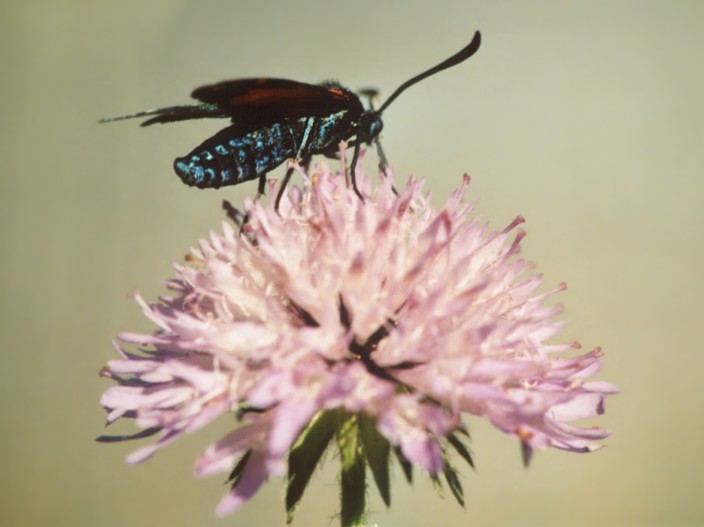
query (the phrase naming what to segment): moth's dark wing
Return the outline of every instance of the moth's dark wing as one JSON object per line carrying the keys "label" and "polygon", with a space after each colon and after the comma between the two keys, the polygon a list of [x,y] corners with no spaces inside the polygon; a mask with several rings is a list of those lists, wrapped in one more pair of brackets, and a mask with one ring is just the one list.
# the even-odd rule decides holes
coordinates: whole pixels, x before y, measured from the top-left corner
{"label": "moth's dark wing", "polygon": [[205,118],[226,118],[230,115],[224,114],[215,104],[202,104],[198,105],[185,105],[168,107],[149,110],[123,116],[99,119],[99,122],[103,123],[135,118],[150,117],[140,125],[145,126],[157,123],[165,123],[186,120]]}
{"label": "moth's dark wing", "polygon": [[204,103],[215,105],[235,122],[245,122],[266,125],[288,118],[315,117],[324,117],[345,109],[353,115],[361,115],[363,108],[359,98],[353,93],[341,87],[333,87],[304,83],[285,79],[267,78],[253,78],[225,81],[217,84],[200,87],[192,91],[192,97]]}
{"label": "moth's dark wing", "polygon": [[209,104],[201,104],[203,105],[183,106],[179,106],[164,108],[152,111],[153,117],[141,123],[141,126],[146,126],[157,123],[164,123],[203,118],[227,118],[228,116],[221,111],[217,106]]}

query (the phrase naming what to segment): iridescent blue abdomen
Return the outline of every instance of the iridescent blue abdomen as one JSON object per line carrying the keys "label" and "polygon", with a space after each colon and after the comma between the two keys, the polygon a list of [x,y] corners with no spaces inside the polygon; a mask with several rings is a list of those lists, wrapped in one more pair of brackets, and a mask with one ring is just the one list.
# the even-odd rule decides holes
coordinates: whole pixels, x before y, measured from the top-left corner
{"label": "iridescent blue abdomen", "polygon": [[175,160],[174,169],[184,183],[201,188],[217,188],[257,178],[261,174],[268,172],[287,159],[295,156],[295,133],[290,127],[283,124],[273,124],[271,126],[250,132],[244,135],[238,135],[234,125],[226,128],[207,140],[188,155]]}
{"label": "iridescent blue abdomen", "polygon": [[345,117],[347,112],[342,111],[325,117],[307,117],[296,119],[289,119],[243,134],[236,124],[226,128],[204,142],[186,156],[177,158],[174,163],[174,169],[184,183],[201,188],[218,188],[222,186],[234,185],[248,180],[255,179],[272,170],[288,159],[303,160],[320,153],[326,153],[335,149],[340,140],[348,138],[353,133],[354,127]]}

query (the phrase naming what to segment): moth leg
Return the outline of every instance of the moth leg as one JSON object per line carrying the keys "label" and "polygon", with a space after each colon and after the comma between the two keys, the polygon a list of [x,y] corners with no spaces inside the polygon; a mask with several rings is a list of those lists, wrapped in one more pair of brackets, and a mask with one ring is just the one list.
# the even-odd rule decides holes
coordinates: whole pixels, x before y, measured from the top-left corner
{"label": "moth leg", "polygon": [[244,226],[248,221],[248,215],[242,212],[231,204],[229,200],[223,200],[222,205],[223,210],[226,212],[226,216],[236,225],[240,228],[240,234]]}
{"label": "moth leg", "polygon": [[[227,216],[237,225],[239,226],[239,233],[242,234],[244,228],[249,222],[249,213],[243,213],[231,205],[229,201],[225,200],[223,202],[223,208],[226,212]],[[264,195],[266,184],[266,173],[259,174],[257,192],[254,198],[255,203]]]}
{"label": "moth leg", "polygon": [[280,203],[285,189],[294,171],[293,167],[289,167],[286,172],[285,176],[280,185],[275,201],[275,211],[278,212]]}
{"label": "moth leg", "polygon": [[256,195],[254,199],[255,202],[259,200],[262,195],[264,195],[265,191],[266,183],[266,173],[263,173],[259,175],[258,182],[258,187]]}
{"label": "moth leg", "polygon": [[[283,196],[284,191],[288,184],[293,173],[294,169],[292,167],[288,168],[283,180],[277,193],[275,201],[275,210],[278,212],[281,200]],[[312,158],[311,156],[307,156],[302,159],[301,162],[302,167],[305,173],[308,173],[308,169],[309,169]]]}
{"label": "moth leg", "polygon": [[386,170],[388,167],[388,162],[380,142],[378,138],[374,141],[376,146],[379,163],[379,169],[386,177]]}
{"label": "moth leg", "polygon": [[[383,177],[388,177],[387,170],[388,166],[388,162],[378,137],[374,141],[376,146],[379,163],[379,171],[385,176]],[[398,195],[398,192],[392,184],[392,190],[395,195]]]}
{"label": "moth leg", "polygon": [[360,150],[360,141],[357,139],[354,144],[354,148],[352,161],[350,169],[350,172],[353,189],[361,201],[364,202],[364,198],[359,190],[357,186],[356,179],[355,171],[359,156]]}

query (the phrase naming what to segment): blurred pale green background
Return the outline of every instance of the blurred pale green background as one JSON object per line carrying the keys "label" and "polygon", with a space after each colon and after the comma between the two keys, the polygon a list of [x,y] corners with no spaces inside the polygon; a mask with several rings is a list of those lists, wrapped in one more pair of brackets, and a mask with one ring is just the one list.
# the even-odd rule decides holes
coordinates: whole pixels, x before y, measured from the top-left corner
{"label": "blurred pale green background", "polygon": [[[365,0],[323,2],[119,1],[4,2],[0,30],[2,61],[0,215],[1,242],[0,381],[0,526],[268,526],[284,524],[280,481],[271,481],[242,512],[221,521],[212,512],[224,489],[221,478],[195,479],[190,475],[195,456],[227,427],[227,422],[183,439],[142,466],[128,467],[121,460],[135,445],[96,445],[92,439],[102,432],[103,412],[97,400],[108,384],[96,372],[113,354],[109,341],[118,331],[151,329],[128,294],[135,287],[152,299],[190,246],[220,223],[223,196],[235,202],[255,193],[255,182],[220,191],[199,191],[183,186],[170,169],[173,157],[184,154],[222,123],[202,122],[139,129],[136,122],[97,126],[96,118],[187,101],[194,86],[235,77],[269,75],[314,82],[334,77],[355,89],[374,84],[388,95],[400,82],[463,47],[477,28],[485,35],[481,51],[469,62],[418,85],[398,99],[385,115],[384,145],[399,178],[412,173],[426,178],[438,205],[467,171],[474,176],[469,199],[479,199],[479,211],[498,229],[519,213],[527,217],[525,252],[552,285],[564,280],[571,288],[561,296],[570,323],[562,338],[606,349],[604,378],[621,385],[622,394],[609,400],[607,414],[598,423],[615,431],[605,450],[586,456],[553,451],[538,455],[529,471],[522,468],[517,444],[479,420],[470,418],[479,472],[463,477],[469,502],[465,512],[449,498],[442,500],[421,477],[411,489],[397,476],[391,512],[373,497],[374,520],[381,526],[467,525],[498,526],[632,525],[643,526],[704,525],[702,419],[704,353],[700,333],[704,311],[703,191],[704,145],[704,1],[376,2]],[[335,474],[330,463],[303,501],[295,526],[335,526]]]}

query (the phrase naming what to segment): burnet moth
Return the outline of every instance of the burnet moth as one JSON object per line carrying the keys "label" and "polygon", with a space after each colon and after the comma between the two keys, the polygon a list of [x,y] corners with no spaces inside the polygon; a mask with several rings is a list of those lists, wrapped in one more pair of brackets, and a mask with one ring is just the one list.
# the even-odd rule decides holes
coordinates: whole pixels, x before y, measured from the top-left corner
{"label": "burnet moth", "polygon": [[[337,156],[339,143],[347,140],[354,149],[351,170],[351,181],[356,194],[363,199],[355,181],[355,170],[361,144],[376,144],[382,171],[387,165],[379,140],[383,125],[381,117],[385,109],[407,88],[436,73],[454,66],[470,58],[480,48],[481,36],[478,30],[468,45],[447,59],[401,84],[377,110],[371,103],[372,90],[363,94],[369,96],[370,108],[365,110],[358,95],[335,82],[312,84],[277,78],[256,78],[231,80],[197,88],[191,94],[200,104],[165,107],[99,121],[105,122],[149,116],[140,126],[203,118],[229,118],[232,124],[207,139],[185,156],[174,159],[174,169],[185,184],[202,188],[217,188],[259,178],[258,196],[264,193],[266,174],[287,160],[292,159],[307,164],[313,155]],[[291,174],[290,169],[282,182],[276,201],[276,207]]]}

